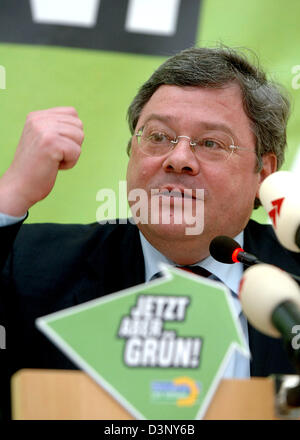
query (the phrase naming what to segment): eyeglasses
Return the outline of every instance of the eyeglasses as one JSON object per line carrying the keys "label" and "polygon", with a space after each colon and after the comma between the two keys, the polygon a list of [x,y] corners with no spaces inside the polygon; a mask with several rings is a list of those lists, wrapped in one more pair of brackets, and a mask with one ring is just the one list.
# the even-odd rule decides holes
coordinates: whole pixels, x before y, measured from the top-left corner
{"label": "eyeglasses", "polygon": [[211,161],[223,161],[228,159],[235,151],[240,150],[253,151],[245,147],[236,146],[231,136],[224,132],[216,130],[207,130],[202,136],[197,139],[193,139],[185,135],[175,136],[166,129],[162,129],[146,125],[139,129],[135,135],[138,140],[138,144],[143,153],[150,156],[164,156],[174,149],[181,139],[187,139],[192,150],[198,158]]}

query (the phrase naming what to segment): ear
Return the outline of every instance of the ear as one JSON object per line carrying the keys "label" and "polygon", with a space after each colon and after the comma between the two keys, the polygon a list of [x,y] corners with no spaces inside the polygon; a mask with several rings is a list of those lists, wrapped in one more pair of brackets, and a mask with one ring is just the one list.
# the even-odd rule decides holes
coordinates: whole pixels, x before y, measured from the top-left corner
{"label": "ear", "polygon": [[[268,153],[262,156],[262,162],[263,166],[260,172],[259,173],[259,187],[263,180],[271,174],[277,171],[277,158],[275,154],[273,153]],[[256,197],[259,198],[259,189],[256,194]]]}

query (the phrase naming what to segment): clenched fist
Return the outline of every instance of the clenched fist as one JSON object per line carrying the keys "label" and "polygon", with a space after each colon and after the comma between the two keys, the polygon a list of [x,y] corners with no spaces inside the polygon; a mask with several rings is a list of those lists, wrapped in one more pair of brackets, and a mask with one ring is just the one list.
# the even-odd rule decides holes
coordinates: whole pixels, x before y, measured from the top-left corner
{"label": "clenched fist", "polygon": [[28,115],[12,164],[0,180],[0,212],[16,216],[24,215],[30,207],[47,196],[53,188],[59,169],[69,169],[75,165],[81,153],[81,146],[84,138],[83,125],[75,109],[71,107],[57,107],[51,109],[33,112]]}

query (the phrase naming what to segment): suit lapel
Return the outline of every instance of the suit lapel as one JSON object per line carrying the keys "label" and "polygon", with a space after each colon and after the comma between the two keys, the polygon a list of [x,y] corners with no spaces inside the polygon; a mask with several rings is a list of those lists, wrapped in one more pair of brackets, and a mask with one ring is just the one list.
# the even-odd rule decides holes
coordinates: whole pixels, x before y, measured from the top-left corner
{"label": "suit lapel", "polygon": [[112,293],[143,283],[145,280],[144,259],[138,229],[135,225],[127,224],[110,225],[99,226],[99,231],[93,238],[92,244],[89,247],[85,257],[85,263],[88,274],[85,278],[89,280],[87,288],[79,290],[77,297],[78,302],[86,301]]}
{"label": "suit lapel", "polygon": [[[264,376],[265,368],[269,358],[270,354],[270,344],[268,344],[268,339],[263,334],[259,332],[248,322],[249,346],[251,354],[250,371],[251,376]],[[250,221],[245,230],[244,239],[244,247],[246,251],[255,255],[257,251],[257,243],[261,244],[265,242],[259,239],[259,237],[255,238],[255,232],[251,230],[253,225]],[[243,266],[244,271],[248,267]]]}

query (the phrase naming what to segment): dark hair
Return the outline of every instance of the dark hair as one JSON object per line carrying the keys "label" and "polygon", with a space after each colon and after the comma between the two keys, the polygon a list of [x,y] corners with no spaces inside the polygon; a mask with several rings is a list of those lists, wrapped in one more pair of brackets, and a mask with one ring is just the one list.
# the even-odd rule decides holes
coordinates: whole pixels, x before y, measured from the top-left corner
{"label": "dark hair", "polygon": [[[257,59],[255,63],[250,63],[243,52],[227,47],[222,46],[214,48],[194,48],[186,49],[166,60],[141,87],[129,107],[127,115],[130,131],[133,136],[142,109],[160,85],[194,86],[214,88],[219,88],[231,82],[237,83],[241,88],[244,108],[247,115],[252,122],[252,128],[256,138],[257,172],[262,168],[262,156],[267,153],[274,153],[277,158],[277,168],[280,168],[284,160],[284,152],[286,145],[286,127],[290,109],[290,104],[285,90],[278,84],[267,79],[265,74],[259,67]],[[127,150],[130,155],[131,141],[130,139]]]}

